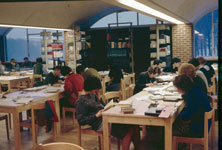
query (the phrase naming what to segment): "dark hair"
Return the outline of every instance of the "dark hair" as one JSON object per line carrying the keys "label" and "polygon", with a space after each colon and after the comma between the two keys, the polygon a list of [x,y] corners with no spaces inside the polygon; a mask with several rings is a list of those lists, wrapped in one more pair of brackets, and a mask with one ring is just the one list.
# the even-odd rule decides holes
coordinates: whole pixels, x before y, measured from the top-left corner
{"label": "dark hair", "polygon": [[43,61],[41,57],[37,57],[36,60],[37,63],[42,63]]}
{"label": "dark hair", "polygon": [[13,57],[10,61],[11,62],[15,60]]}
{"label": "dark hair", "polygon": [[154,67],[149,67],[148,69],[148,73],[151,74],[155,74],[155,72],[153,68]]}
{"label": "dark hair", "polygon": [[63,66],[61,69],[61,74],[64,76],[68,75],[72,70],[71,68],[67,66]]}
{"label": "dark hair", "polygon": [[187,63],[189,63],[195,66],[196,67],[200,65],[200,64],[197,58],[193,58]]}
{"label": "dark hair", "polygon": [[177,63],[182,61],[178,58],[176,57],[172,59],[172,64]]}
{"label": "dark hair", "polygon": [[159,65],[161,62],[162,64],[162,60],[155,59],[153,63],[153,65]]}
{"label": "dark hair", "polygon": [[57,66],[52,69],[54,70],[61,70],[61,66]]}
{"label": "dark hair", "polygon": [[176,76],[173,82],[173,85],[177,88],[181,90],[185,91],[185,93],[189,91],[193,86],[193,79],[185,74],[181,75]]}
{"label": "dark hair", "polygon": [[24,60],[28,60],[28,57],[24,57]]}
{"label": "dark hair", "polygon": [[89,76],[89,78],[88,76],[84,82],[84,90],[86,91],[90,91],[98,89],[102,89],[100,88],[102,87],[100,79],[94,76]]}
{"label": "dark hair", "polygon": [[198,60],[201,65],[205,64],[206,62],[206,60],[202,57],[197,57]]}
{"label": "dark hair", "polygon": [[80,65],[76,67],[76,71],[78,74],[82,73],[85,69],[86,68],[82,65]]}

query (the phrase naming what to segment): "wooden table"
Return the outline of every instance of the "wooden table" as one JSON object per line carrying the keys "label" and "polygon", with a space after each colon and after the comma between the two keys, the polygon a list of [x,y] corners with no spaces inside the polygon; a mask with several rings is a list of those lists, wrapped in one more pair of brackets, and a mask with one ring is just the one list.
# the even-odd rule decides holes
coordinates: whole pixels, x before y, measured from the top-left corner
{"label": "wooden table", "polygon": [[[136,98],[147,95],[147,91],[143,91],[139,93],[128,99],[126,100],[131,101],[133,101],[133,108],[135,108],[135,110],[133,114],[123,114],[120,112],[121,108],[117,106],[114,107],[104,112],[103,113],[103,127],[104,145],[104,149],[106,150],[110,150],[110,123],[130,124],[141,125],[165,126],[165,130],[164,128],[165,135],[165,150],[172,150],[172,125],[177,115],[181,112],[185,105],[183,101],[178,102],[177,104],[179,104],[177,108],[175,106],[175,110],[173,114],[168,118],[161,118],[152,116],[148,116],[144,115],[144,112],[147,111],[147,108],[149,104],[150,103],[146,101],[136,100]],[[157,101],[163,105],[173,106],[177,103],[175,102],[171,102]]]}
{"label": "wooden table", "polygon": [[[20,126],[19,113],[25,111],[29,109],[31,109],[31,105],[43,102],[47,100],[54,100],[55,102],[55,108],[58,116],[59,122],[57,123],[56,124],[56,128],[57,134],[60,134],[60,118],[59,101],[59,96],[60,92],[54,93],[46,93],[45,90],[47,89],[43,89],[43,90],[36,92],[21,92],[21,91],[8,94],[6,99],[0,99],[0,113],[11,113],[13,116],[13,122],[14,138],[14,142],[15,150],[19,150],[22,149],[21,146],[21,139]],[[17,104],[11,99],[20,96],[27,96],[27,95],[33,98],[32,102],[31,102],[27,104]]]}
{"label": "wooden table", "polygon": [[23,82],[26,82],[28,87],[29,87],[30,79],[28,76],[0,76],[0,83],[3,84],[7,84],[8,86],[8,91],[9,91],[14,87],[12,86],[17,86],[19,84]]}

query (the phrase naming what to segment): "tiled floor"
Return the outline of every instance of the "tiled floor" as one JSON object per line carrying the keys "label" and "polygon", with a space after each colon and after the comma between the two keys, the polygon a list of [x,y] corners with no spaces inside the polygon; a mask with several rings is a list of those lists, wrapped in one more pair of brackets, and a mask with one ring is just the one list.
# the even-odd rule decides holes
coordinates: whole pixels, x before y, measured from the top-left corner
{"label": "tiled floor", "polygon": [[[152,128],[148,128],[148,133],[145,139],[141,141],[140,148],[140,150],[162,150],[163,148],[163,134],[161,130],[161,128],[151,127]],[[64,142],[68,142],[77,144],[77,132],[76,125],[73,129],[71,117],[70,119],[67,119],[67,124],[71,124],[70,125],[66,127],[66,131],[62,131],[61,135],[58,136],[56,141]],[[4,121],[0,121],[0,150],[12,150],[14,149],[14,145],[13,130],[10,130],[10,141],[7,140],[6,134],[5,123]],[[83,135],[82,146],[87,150],[98,150],[98,138],[94,136]],[[22,132],[22,149],[25,150],[31,150],[32,148],[32,136],[30,131],[26,130]],[[46,143],[53,142],[52,139],[52,134],[50,133],[45,133],[45,129],[43,126],[38,132],[38,143]],[[214,150],[218,150],[218,122],[216,122],[215,148]],[[115,138],[112,138],[112,150],[116,150],[117,149],[116,140]],[[198,145],[193,145],[193,150],[203,150],[203,147]],[[131,145],[130,149],[133,150],[133,145]],[[209,146],[209,150],[211,150],[210,145]]]}

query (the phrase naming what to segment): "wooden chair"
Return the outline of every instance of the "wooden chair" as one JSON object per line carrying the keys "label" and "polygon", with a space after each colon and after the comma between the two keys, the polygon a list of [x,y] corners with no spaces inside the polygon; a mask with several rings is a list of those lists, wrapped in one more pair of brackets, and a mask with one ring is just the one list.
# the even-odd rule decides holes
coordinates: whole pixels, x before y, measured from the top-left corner
{"label": "wooden chair", "polygon": [[84,150],[83,148],[75,144],[62,142],[54,142],[56,143],[41,144],[39,144],[38,149],[41,150]]}
{"label": "wooden chair", "polygon": [[108,77],[110,76],[105,76],[102,80],[102,94],[105,94],[106,90],[106,84],[112,80]]}
{"label": "wooden chair", "polygon": [[216,90],[217,92],[216,87],[216,75],[214,75],[211,79],[211,80],[213,84],[209,87],[207,88],[207,92],[211,95],[216,95]]}
{"label": "wooden chair", "polygon": [[114,92],[106,92],[104,95],[104,99],[105,103],[106,103],[110,102],[108,100],[115,98],[118,98],[120,100],[122,96],[120,91],[116,91]]}
{"label": "wooden chair", "polygon": [[7,136],[8,141],[9,139],[9,134],[8,121],[8,116],[6,115],[0,115],[0,121],[3,120],[5,120],[6,128]]}
{"label": "wooden chair", "polygon": [[121,79],[121,84],[122,98],[123,100],[128,98],[132,96],[134,94],[132,94],[133,92],[132,88],[135,89],[132,87],[136,87],[134,86],[135,84],[135,73],[131,73],[133,74],[130,74],[123,77],[125,78]]}
{"label": "wooden chair", "polygon": [[[176,150],[177,144],[178,143],[184,143],[195,144],[199,144],[204,145],[204,150],[208,150],[208,119],[211,119],[212,124],[211,125],[211,144],[212,150],[214,149],[214,137],[215,133],[214,116],[214,109],[213,109],[209,112],[205,112],[204,119],[204,137],[202,138],[186,137],[181,137],[173,136],[173,150]],[[190,145],[190,148],[192,148],[192,145]]]}
{"label": "wooden chair", "polygon": [[103,150],[103,133],[101,132],[93,131],[95,130],[91,129],[91,127],[87,125],[85,126],[80,126],[78,122],[78,124],[78,145],[80,146],[82,145],[81,140],[81,138],[82,134],[86,134],[91,135],[98,136],[99,144],[99,149],[102,150]]}
{"label": "wooden chair", "polygon": [[[31,120],[27,120],[20,122],[20,126],[22,127],[31,128],[32,130],[33,147],[33,150],[36,150],[37,144],[37,130],[39,127],[39,126],[36,121],[35,116],[35,112],[36,110],[40,110],[45,109],[45,101],[44,103],[40,103],[32,105],[31,108]],[[53,125],[53,138],[54,142],[56,140],[56,136],[55,123]]]}
{"label": "wooden chair", "polygon": [[75,117],[76,109],[75,108],[67,107],[62,107],[63,119],[63,129],[65,129],[66,115],[65,117],[66,112],[72,112],[73,114],[73,126],[75,122]]}

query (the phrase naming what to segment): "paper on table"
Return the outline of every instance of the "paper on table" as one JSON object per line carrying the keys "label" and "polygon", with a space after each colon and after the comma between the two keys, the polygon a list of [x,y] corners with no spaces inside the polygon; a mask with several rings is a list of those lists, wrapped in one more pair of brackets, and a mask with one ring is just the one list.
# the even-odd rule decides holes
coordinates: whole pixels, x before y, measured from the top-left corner
{"label": "paper on table", "polygon": [[15,103],[18,104],[27,104],[33,100],[33,98],[22,98],[20,99],[16,99]]}

